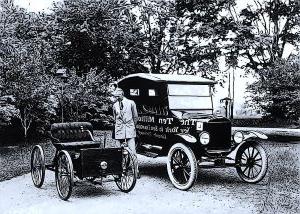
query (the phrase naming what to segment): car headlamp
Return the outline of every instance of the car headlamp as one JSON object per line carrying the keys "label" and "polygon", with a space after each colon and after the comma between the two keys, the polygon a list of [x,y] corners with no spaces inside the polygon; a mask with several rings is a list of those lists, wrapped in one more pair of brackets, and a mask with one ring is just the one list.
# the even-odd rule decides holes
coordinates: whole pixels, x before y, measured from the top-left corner
{"label": "car headlamp", "polygon": [[238,144],[242,142],[244,140],[244,136],[242,132],[239,131],[235,133],[233,137],[234,142]]}
{"label": "car headlamp", "polygon": [[210,141],[210,136],[208,132],[202,132],[202,134],[201,132],[199,136],[200,140],[200,143],[203,145],[207,145]]}
{"label": "car headlamp", "polygon": [[106,161],[102,161],[100,164],[101,169],[105,170],[106,168],[107,170],[108,165]]}

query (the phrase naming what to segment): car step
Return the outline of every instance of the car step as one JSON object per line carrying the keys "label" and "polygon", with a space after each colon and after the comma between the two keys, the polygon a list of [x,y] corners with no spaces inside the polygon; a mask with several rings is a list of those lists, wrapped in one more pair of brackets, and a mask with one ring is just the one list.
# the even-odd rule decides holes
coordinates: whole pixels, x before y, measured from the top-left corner
{"label": "car step", "polygon": [[158,157],[158,154],[157,153],[149,152],[141,152],[143,153],[138,153],[145,156],[154,158]]}

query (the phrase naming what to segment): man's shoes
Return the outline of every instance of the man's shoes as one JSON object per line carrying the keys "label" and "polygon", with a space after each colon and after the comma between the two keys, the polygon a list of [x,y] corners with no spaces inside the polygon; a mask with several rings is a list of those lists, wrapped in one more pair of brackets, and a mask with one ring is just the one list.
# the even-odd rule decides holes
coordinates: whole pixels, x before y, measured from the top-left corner
{"label": "man's shoes", "polygon": [[140,179],[141,177],[141,175],[139,171],[137,173],[137,179]]}

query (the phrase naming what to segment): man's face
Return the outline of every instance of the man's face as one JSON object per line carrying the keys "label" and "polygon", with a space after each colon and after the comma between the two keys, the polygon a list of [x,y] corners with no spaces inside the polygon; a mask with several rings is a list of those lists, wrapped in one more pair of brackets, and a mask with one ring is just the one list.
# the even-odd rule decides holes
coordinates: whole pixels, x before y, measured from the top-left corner
{"label": "man's face", "polygon": [[115,84],[110,84],[109,87],[109,91],[111,92],[115,91],[116,87],[117,88]]}
{"label": "man's face", "polygon": [[122,94],[119,94],[114,96],[115,97],[117,101],[122,101],[123,99],[123,95]]}

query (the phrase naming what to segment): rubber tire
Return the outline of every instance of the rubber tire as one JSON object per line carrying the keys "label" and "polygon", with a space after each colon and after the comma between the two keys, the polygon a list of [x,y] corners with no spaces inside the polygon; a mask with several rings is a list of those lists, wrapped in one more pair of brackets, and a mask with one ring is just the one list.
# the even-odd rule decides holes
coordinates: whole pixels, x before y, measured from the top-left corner
{"label": "rubber tire", "polygon": [[[168,153],[167,168],[168,174],[171,181],[174,186],[178,189],[183,190],[187,190],[191,188],[193,186],[197,179],[198,171],[198,166],[197,161],[193,152],[190,148],[185,145],[181,143],[175,143],[170,149]],[[187,156],[189,160],[191,167],[191,174],[188,182],[184,185],[181,184],[177,182],[172,173],[171,168],[171,158],[174,152],[178,150],[178,149],[182,150]]]}
{"label": "rubber tire", "polygon": [[[133,173],[134,178],[133,176],[133,181],[130,187],[131,188],[125,189],[120,185],[120,181],[118,181],[122,178],[119,178],[115,177],[115,180],[116,184],[121,191],[127,193],[131,191],[132,191],[136,184],[137,177],[137,173],[136,168],[137,170],[136,162],[131,152],[128,148],[125,148],[123,149],[127,151],[129,156],[132,161],[134,166],[133,167],[134,173],[133,171],[134,175]],[[122,159],[123,161],[123,158]]]}
{"label": "rubber tire", "polygon": [[[56,187],[58,192],[59,197],[63,200],[65,200],[65,201],[69,199],[72,193],[72,191],[74,184],[74,173],[72,160],[68,152],[64,150],[63,150],[59,152],[56,159],[55,176]],[[69,167],[70,172],[69,179],[69,188],[68,192],[66,196],[62,195],[59,187],[58,180],[58,159],[63,155],[65,155],[67,159]]]}
{"label": "rubber tire", "polygon": [[236,163],[240,163],[241,157],[243,153],[247,148],[252,147],[256,149],[259,153],[261,155],[262,161],[262,166],[261,170],[258,175],[254,178],[252,178],[252,179],[245,176],[240,166],[236,166],[237,173],[242,180],[248,183],[257,183],[261,181],[265,176],[267,172],[268,166],[268,159],[265,151],[263,147],[258,144],[257,142],[251,141],[249,142],[244,142],[238,149],[236,154],[235,161]]}
{"label": "rubber tire", "polygon": [[[42,187],[43,183],[44,183],[45,175],[45,159],[44,152],[41,146],[39,145],[35,145],[33,149],[32,148],[31,157],[31,176],[34,186],[38,188]],[[35,152],[39,152],[41,156],[41,177],[39,182],[37,183],[35,182],[33,174],[33,161]]]}

